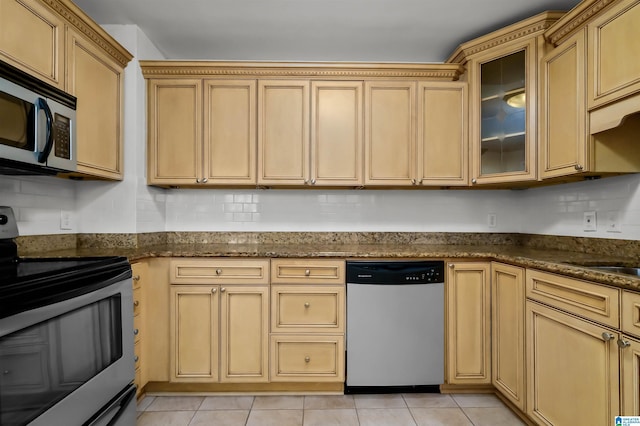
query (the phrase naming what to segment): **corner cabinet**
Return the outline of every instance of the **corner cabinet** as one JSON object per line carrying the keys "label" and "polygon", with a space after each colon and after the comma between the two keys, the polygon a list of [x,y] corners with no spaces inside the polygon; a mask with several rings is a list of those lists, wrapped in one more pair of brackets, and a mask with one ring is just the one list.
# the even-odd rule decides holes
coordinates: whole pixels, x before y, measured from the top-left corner
{"label": "corner cabinet", "polygon": [[445,347],[445,359],[446,365],[445,378],[446,384],[457,385],[489,385],[491,381],[490,277],[491,271],[490,263],[480,262],[467,263],[463,262],[448,262],[447,273],[445,287],[445,318],[446,322]]}
{"label": "corner cabinet", "polygon": [[537,180],[537,95],[538,63],[544,44],[542,32],[563,14],[556,12],[546,12],[461,45],[448,61],[467,63],[468,74],[467,78],[470,89],[469,101],[470,119],[470,175],[472,185],[515,183]]}
{"label": "corner cabinet", "polygon": [[0,0],[0,58],[36,77],[77,97],[77,172],[66,174],[67,177],[91,178],[121,180],[124,174],[123,133],[123,115],[124,68],[133,57],[70,0]]}

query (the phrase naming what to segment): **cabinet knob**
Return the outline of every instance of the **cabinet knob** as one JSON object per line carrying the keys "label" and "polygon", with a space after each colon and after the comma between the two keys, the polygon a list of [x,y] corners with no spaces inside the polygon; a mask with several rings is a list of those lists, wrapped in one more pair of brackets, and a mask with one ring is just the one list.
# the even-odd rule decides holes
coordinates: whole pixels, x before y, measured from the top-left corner
{"label": "cabinet knob", "polygon": [[310,362],[310,357],[308,356],[305,357],[305,362],[308,363]]}
{"label": "cabinet knob", "polygon": [[307,179],[305,179],[304,182],[305,185],[307,185],[311,182]]}
{"label": "cabinet knob", "polygon": [[135,300],[133,303],[134,307],[138,307],[140,303],[138,300]]}
{"label": "cabinet knob", "polygon": [[449,263],[448,266],[448,267],[453,269],[455,265],[453,263]]}
{"label": "cabinet knob", "polygon": [[220,290],[221,293],[224,293],[226,290],[226,288],[222,287]]}
{"label": "cabinet knob", "polygon": [[197,184],[201,183],[201,179],[197,178],[196,181],[196,183],[199,183]]}
{"label": "cabinet knob", "polygon": [[217,292],[217,288],[214,287],[214,289],[213,287],[211,291],[213,295],[214,294]]}
{"label": "cabinet knob", "polygon": [[216,269],[216,275],[220,275],[222,274],[222,270],[220,269]]}
{"label": "cabinet knob", "polygon": [[616,337],[611,333],[607,332],[603,332],[602,335],[603,340],[605,341],[609,341],[614,339]]}
{"label": "cabinet knob", "polygon": [[208,182],[208,178],[203,178],[201,181],[201,183],[206,183]]}
{"label": "cabinet knob", "polygon": [[304,273],[306,277],[307,276],[310,276],[310,270],[308,269],[306,269]]}
{"label": "cabinet knob", "polygon": [[583,166],[579,164],[577,164],[573,167],[575,167],[575,170],[579,171],[583,170]]}
{"label": "cabinet knob", "polygon": [[310,303],[309,302],[305,302],[304,305],[305,308],[309,308],[310,307]]}
{"label": "cabinet knob", "polygon": [[418,182],[419,185],[422,185],[423,183],[423,179],[420,179]]}
{"label": "cabinet knob", "polygon": [[316,179],[313,179],[310,181],[311,185],[315,185],[316,183]]}
{"label": "cabinet knob", "polygon": [[416,185],[416,183],[417,183],[415,179],[411,179],[411,181],[412,185]]}
{"label": "cabinet knob", "polygon": [[134,356],[134,362],[138,362],[139,361],[139,357],[138,356]]}
{"label": "cabinet knob", "polygon": [[4,369],[3,374],[6,375],[10,374],[10,370],[5,370]]}
{"label": "cabinet knob", "polygon": [[132,277],[133,281],[139,281],[140,279],[140,275],[135,275]]}
{"label": "cabinet knob", "polygon": [[139,333],[139,329],[135,328],[137,329],[134,329],[133,333],[134,335],[138,335]]}
{"label": "cabinet knob", "polygon": [[631,344],[629,341],[628,341],[620,339],[617,340],[617,346],[618,344],[619,348],[624,349],[632,345]]}
{"label": "cabinet knob", "polygon": [[477,179],[473,178],[471,181],[472,184],[476,184],[477,183]]}

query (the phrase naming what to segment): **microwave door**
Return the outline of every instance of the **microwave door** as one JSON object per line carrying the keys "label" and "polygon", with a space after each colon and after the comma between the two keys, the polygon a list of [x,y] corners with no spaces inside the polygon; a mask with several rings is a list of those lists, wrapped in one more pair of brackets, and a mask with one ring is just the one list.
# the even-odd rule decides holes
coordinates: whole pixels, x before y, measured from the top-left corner
{"label": "microwave door", "polygon": [[37,164],[37,154],[38,150],[36,141],[38,116],[36,104],[39,97],[34,93],[10,82],[5,80],[0,80],[0,158],[4,158],[31,164]]}

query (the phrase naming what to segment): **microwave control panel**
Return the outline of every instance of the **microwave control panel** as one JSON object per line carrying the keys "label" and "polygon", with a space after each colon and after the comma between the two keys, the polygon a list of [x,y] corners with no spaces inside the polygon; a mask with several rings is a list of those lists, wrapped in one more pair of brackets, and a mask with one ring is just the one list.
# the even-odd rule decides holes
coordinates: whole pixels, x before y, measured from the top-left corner
{"label": "microwave control panel", "polygon": [[70,159],[71,157],[71,120],[67,117],[56,113],[55,116],[53,128],[54,140],[54,155],[59,158]]}

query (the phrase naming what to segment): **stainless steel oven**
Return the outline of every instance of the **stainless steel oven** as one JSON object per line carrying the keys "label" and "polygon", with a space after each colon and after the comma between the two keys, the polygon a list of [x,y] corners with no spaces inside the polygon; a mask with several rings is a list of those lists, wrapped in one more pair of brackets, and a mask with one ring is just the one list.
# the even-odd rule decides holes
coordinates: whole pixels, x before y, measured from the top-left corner
{"label": "stainless steel oven", "polygon": [[[131,426],[135,424],[135,403],[133,337],[133,302],[130,263],[123,257],[65,259],[61,258],[25,259],[16,257],[9,263],[13,246],[5,239],[0,239],[0,253],[4,253],[0,283],[0,426],[35,425],[114,425]],[[11,220],[5,209],[0,207],[0,224]]]}

